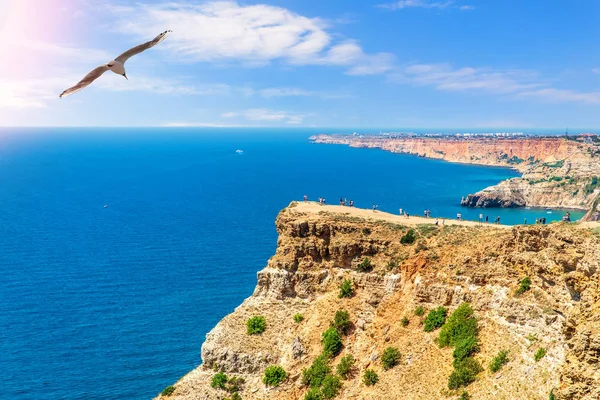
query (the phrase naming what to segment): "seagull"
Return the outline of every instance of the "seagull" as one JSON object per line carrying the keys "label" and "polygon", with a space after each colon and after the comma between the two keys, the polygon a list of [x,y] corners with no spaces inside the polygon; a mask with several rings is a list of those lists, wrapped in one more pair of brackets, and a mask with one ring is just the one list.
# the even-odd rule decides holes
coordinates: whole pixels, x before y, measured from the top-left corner
{"label": "seagull", "polygon": [[60,94],[59,99],[75,93],[81,90],[89,85],[107,71],[109,70],[128,79],[126,73],[124,65],[127,60],[133,56],[153,47],[164,40],[172,31],[168,30],[163,32],[150,41],[132,48],[128,50],[109,63],[96,68],[89,73],[79,82],[74,86],[64,91]]}

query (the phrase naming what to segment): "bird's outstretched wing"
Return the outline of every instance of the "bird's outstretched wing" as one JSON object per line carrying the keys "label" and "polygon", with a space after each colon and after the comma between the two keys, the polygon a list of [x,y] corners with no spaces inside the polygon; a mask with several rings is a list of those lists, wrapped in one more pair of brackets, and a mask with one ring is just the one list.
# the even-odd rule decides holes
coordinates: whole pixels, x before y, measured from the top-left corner
{"label": "bird's outstretched wing", "polygon": [[138,54],[158,44],[164,40],[172,31],[168,30],[163,32],[156,37],[152,40],[145,43],[132,48],[128,50],[116,58],[115,60],[124,64],[127,60],[133,56]]}
{"label": "bird's outstretched wing", "polygon": [[74,86],[62,92],[59,97],[62,98],[68,96],[77,92],[81,90],[89,85],[98,78],[105,72],[109,70],[107,64],[102,66],[98,67],[93,70],[89,73],[80,81]]}

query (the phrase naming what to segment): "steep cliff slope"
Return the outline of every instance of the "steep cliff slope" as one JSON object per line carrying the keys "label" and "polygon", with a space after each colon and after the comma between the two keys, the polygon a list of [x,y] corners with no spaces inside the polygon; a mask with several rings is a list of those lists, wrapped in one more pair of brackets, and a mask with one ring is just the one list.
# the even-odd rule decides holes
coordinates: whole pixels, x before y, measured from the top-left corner
{"label": "steep cliff slope", "polygon": [[332,144],[345,144],[352,147],[369,148],[380,148],[391,152],[411,154],[453,162],[494,166],[504,166],[513,168],[524,174],[519,178],[514,178],[472,194],[468,194],[462,201],[463,205],[473,207],[565,207],[591,210],[593,202],[600,192],[600,148],[596,142],[587,143],[560,137],[552,138],[533,137],[519,138],[437,138],[409,137],[393,138],[377,136],[333,135],[316,135],[311,138],[315,143]]}
{"label": "steep cliff slope", "polygon": [[[255,292],[211,331],[202,347],[202,364],[175,384],[169,399],[214,399],[233,398],[226,390],[211,388],[211,381],[218,371],[245,380],[237,394],[244,399],[303,399],[308,390],[302,383],[302,371],[310,366],[323,350],[321,338],[338,310],[347,310],[352,324],[346,335],[342,336],[343,350],[329,361],[334,371],[343,356],[352,355],[356,361],[355,370],[343,384],[336,398],[343,399],[456,399],[465,388],[474,399],[547,399],[551,391],[559,399],[597,399],[600,395],[600,283],[598,269],[600,262],[600,237],[587,227],[560,224],[509,228],[447,221],[443,227],[425,223],[432,221],[413,217],[407,219],[383,213],[350,208],[293,203],[279,214],[276,222],[279,238],[276,253],[259,274]],[[469,303],[478,321],[480,348],[474,357],[484,368],[474,382],[459,390],[448,390],[448,379],[453,370],[453,349],[437,345],[439,330],[424,332],[423,316],[414,315],[418,306],[431,310],[443,305],[450,313],[463,302]],[[279,364],[287,373],[287,379],[275,389],[262,384],[265,368]],[[266,319],[266,330],[260,335],[247,335],[246,324],[248,318],[261,315]],[[401,352],[400,364],[386,370],[381,362],[385,349],[392,346]],[[498,372],[492,373],[487,366],[500,350],[508,350],[508,361]],[[354,293],[350,298],[339,298],[341,283],[346,279],[352,282]],[[374,370],[380,380],[373,386],[365,386],[363,375],[366,369]],[[417,236],[412,243],[399,243],[411,228]],[[530,277],[530,288],[517,295],[520,282]],[[534,355],[544,349],[546,354],[536,362]],[[298,323],[294,319],[295,314],[302,314],[304,319]]]}

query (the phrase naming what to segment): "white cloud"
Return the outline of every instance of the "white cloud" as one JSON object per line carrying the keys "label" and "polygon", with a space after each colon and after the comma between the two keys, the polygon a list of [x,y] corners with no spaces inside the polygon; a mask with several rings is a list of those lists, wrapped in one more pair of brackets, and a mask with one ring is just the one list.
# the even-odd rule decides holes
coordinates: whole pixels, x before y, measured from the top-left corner
{"label": "white cloud", "polygon": [[477,7],[470,5],[463,5],[458,8],[462,11],[466,11],[473,10]]}
{"label": "white cloud", "polygon": [[386,53],[368,54],[354,41],[339,42],[329,33],[327,24],[321,19],[302,16],[284,8],[267,5],[241,5],[234,1],[211,1],[197,5],[182,3],[139,4],[135,7],[109,7],[110,11],[117,17],[116,27],[121,32],[138,36],[136,40],[149,38],[166,29],[173,29],[174,33],[161,45],[162,50],[183,61],[208,62],[236,61],[251,65],[261,65],[277,60],[294,65],[336,65],[354,69],[353,74],[380,73],[390,70],[393,56]]}
{"label": "white cloud", "polygon": [[240,118],[251,121],[255,121],[271,123],[283,122],[289,124],[301,124],[306,116],[300,114],[262,108],[258,108],[254,109],[249,109],[239,112],[226,112],[220,116],[224,118]]}
{"label": "white cloud", "polygon": [[348,98],[353,96],[346,93],[341,93],[322,91],[314,91],[297,88],[289,87],[280,87],[276,88],[267,88],[259,90],[258,93],[262,96],[266,98],[289,97],[319,97],[323,99],[333,99]]}
{"label": "white cloud", "polygon": [[553,88],[546,88],[537,90],[521,92],[518,96],[529,97],[534,97],[550,102],[580,102],[588,104],[600,104],[600,92],[578,92],[570,90],[557,89]]}
{"label": "white cloud", "polygon": [[387,8],[393,10],[403,9],[408,8],[416,8],[439,9],[443,9],[451,6],[454,2],[453,0],[443,1],[414,0],[400,0],[393,3],[385,4],[380,5],[380,7]]}

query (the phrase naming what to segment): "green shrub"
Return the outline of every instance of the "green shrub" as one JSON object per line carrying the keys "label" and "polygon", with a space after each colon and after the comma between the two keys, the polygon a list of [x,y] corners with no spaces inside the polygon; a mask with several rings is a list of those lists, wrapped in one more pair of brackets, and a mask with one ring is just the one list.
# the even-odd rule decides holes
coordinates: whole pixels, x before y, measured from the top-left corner
{"label": "green shrub", "polygon": [[225,390],[226,389],[226,385],[228,381],[227,375],[222,372],[218,373],[212,377],[211,382],[210,384],[212,388]]}
{"label": "green shrub", "polygon": [[534,358],[536,362],[537,362],[543,358],[546,354],[546,350],[547,349],[539,347],[534,356]]}
{"label": "green shrub", "polygon": [[388,370],[399,364],[401,357],[401,353],[397,348],[393,347],[389,347],[384,350],[381,360],[384,370]]}
{"label": "green shrub", "polygon": [[322,384],[325,378],[331,371],[329,364],[329,360],[326,355],[322,354],[314,360],[312,364],[309,368],[302,371],[302,378],[301,383],[312,388],[319,388]]}
{"label": "green shrub", "polygon": [[344,379],[348,379],[352,374],[354,367],[355,360],[354,359],[352,355],[347,355],[343,357],[342,357],[336,369],[338,375],[339,375]]}
{"label": "green shrub", "polygon": [[467,391],[463,391],[459,397],[459,400],[470,400],[471,398],[471,397]]}
{"label": "green shrub", "polygon": [[457,343],[453,352],[454,361],[455,363],[459,360],[462,360],[473,355],[479,351],[479,341],[477,337],[468,337],[462,339]]}
{"label": "green shrub", "polygon": [[247,331],[248,335],[259,334],[265,331],[266,327],[266,322],[264,317],[262,316],[254,316],[247,320]]}
{"label": "green shrub", "polygon": [[351,330],[352,324],[350,321],[350,317],[348,312],[344,310],[338,310],[335,315],[334,319],[331,323],[331,326],[337,329],[340,334],[345,335]]}
{"label": "green shrub", "polygon": [[556,400],[556,397],[553,392],[553,390],[552,388],[549,394],[549,400]]}
{"label": "green shrub", "polygon": [[306,394],[304,398],[304,400],[322,400],[323,398],[319,389],[317,388],[311,388]]}
{"label": "green shrub", "polygon": [[436,329],[440,327],[444,324],[446,318],[447,312],[445,308],[440,306],[434,310],[430,311],[427,316],[425,320],[424,327],[424,332],[431,332]]}
{"label": "green shrub", "polygon": [[174,393],[175,389],[172,385],[168,386],[161,392],[161,395],[166,397],[170,396]]}
{"label": "green shrub", "polygon": [[322,396],[325,399],[331,399],[335,398],[338,394],[340,389],[341,389],[342,385],[340,378],[331,374],[326,376],[323,382],[321,390]]}
{"label": "green shrub", "polygon": [[352,283],[349,279],[346,279],[341,283],[340,288],[340,292],[338,296],[340,298],[349,298],[353,296],[354,292],[353,284]]}
{"label": "green shrub", "polygon": [[473,357],[469,357],[455,364],[455,368],[449,377],[448,388],[454,390],[464,386],[466,386],[475,381],[477,374],[484,370],[479,363]]}
{"label": "green shrub", "polygon": [[366,386],[371,386],[375,385],[378,381],[379,380],[378,376],[375,371],[368,369],[364,371],[363,380],[363,381]]}
{"label": "green shrub", "polygon": [[331,356],[335,356],[341,351],[342,347],[342,342],[338,331],[335,327],[331,327],[322,335],[323,350],[326,355]]}
{"label": "green shrub", "polygon": [[230,399],[223,399],[226,400],[242,400],[242,397],[238,394],[240,393],[234,392],[231,397]]}
{"label": "green shrub", "polygon": [[371,233],[371,229],[367,227],[366,227],[362,229],[362,233],[366,236],[370,235]]}
{"label": "green shrub", "polygon": [[[477,339],[478,329],[477,321],[473,315],[473,311],[468,303],[463,303],[454,311],[440,331],[439,342],[439,346],[457,346],[461,341],[461,347],[466,351],[466,347],[475,348],[479,347]],[[466,343],[464,339],[472,339],[470,343]]]}
{"label": "green shrub", "polygon": [[508,363],[508,359],[507,357],[508,351],[504,350],[501,350],[496,357],[494,357],[490,364],[490,371],[493,373],[499,371],[504,364]]}
{"label": "green shrub", "polygon": [[303,314],[299,313],[298,313],[293,316],[293,318],[294,322],[299,323],[301,323],[304,319],[304,318]]}
{"label": "green shrub", "polygon": [[530,290],[531,286],[531,279],[528,277],[526,277],[520,281],[520,285],[516,292],[516,293],[520,295],[529,290]]}
{"label": "green shrub", "polygon": [[416,241],[417,237],[417,234],[415,230],[411,228],[401,237],[400,242],[402,244],[412,244]]}
{"label": "green shrub", "polygon": [[368,272],[372,269],[372,265],[370,259],[368,258],[364,258],[362,262],[357,266],[357,270],[360,272]]}
{"label": "green shrub", "polygon": [[409,325],[409,320],[405,315],[401,320],[401,322],[400,320],[402,326],[405,327]]}
{"label": "green shrub", "polygon": [[422,316],[424,315],[426,311],[424,307],[423,306],[419,306],[415,309],[414,314],[417,316]]}
{"label": "green shrub", "polygon": [[277,386],[283,382],[287,379],[287,375],[284,369],[280,366],[273,365],[266,368],[263,379],[263,383],[268,386]]}

